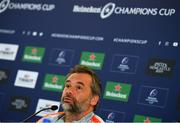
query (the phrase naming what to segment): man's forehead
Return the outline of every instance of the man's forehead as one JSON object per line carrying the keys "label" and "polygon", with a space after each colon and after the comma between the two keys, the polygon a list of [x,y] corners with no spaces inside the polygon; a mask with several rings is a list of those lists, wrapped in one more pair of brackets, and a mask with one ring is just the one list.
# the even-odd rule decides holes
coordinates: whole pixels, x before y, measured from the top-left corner
{"label": "man's forehead", "polygon": [[75,73],[71,74],[71,75],[67,77],[66,82],[79,82],[84,83],[88,81],[91,81],[92,79],[90,75],[85,73]]}
{"label": "man's forehead", "polygon": [[80,81],[75,81],[67,80],[66,83],[70,83],[74,84],[83,85],[84,87],[85,83]]}
{"label": "man's forehead", "polygon": [[85,73],[73,73],[67,77],[67,79],[70,78],[80,78],[78,79],[85,78],[91,78],[91,76],[89,74]]}

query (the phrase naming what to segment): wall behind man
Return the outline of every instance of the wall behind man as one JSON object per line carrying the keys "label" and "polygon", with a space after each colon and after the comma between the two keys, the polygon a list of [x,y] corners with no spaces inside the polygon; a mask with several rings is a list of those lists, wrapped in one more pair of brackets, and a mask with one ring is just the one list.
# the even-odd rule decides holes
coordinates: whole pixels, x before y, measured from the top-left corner
{"label": "wall behind man", "polygon": [[[70,68],[77,64],[81,64],[86,65],[96,71],[102,80],[103,90],[101,101],[96,111],[96,113],[100,116],[107,122],[130,121],[128,122],[145,121],[155,121],[160,122],[180,120],[180,83],[179,70],[180,70],[178,54],[180,50],[178,45],[180,37],[178,33],[180,30],[180,12],[178,0],[170,1],[166,0],[154,1],[150,0],[146,1],[137,1],[125,0],[121,1],[113,0],[105,0],[93,1],[87,0],[83,1],[77,0],[63,0],[59,1],[51,0],[41,0],[37,1],[33,0],[26,0],[22,1],[18,0],[1,0],[0,3],[0,121],[20,121],[29,115],[43,108],[53,104],[60,105],[60,98],[64,84],[64,79]],[[48,110],[29,120],[34,121],[46,114],[52,112]]]}

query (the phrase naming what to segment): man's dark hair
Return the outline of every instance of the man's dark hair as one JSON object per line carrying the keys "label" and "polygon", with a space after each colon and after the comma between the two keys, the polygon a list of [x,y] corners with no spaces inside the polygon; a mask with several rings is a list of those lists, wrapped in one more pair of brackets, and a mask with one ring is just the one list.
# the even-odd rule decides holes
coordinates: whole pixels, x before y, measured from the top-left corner
{"label": "man's dark hair", "polygon": [[101,86],[101,82],[97,75],[94,71],[87,67],[83,65],[76,65],[75,67],[71,69],[69,73],[67,75],[67,79],[71,74],[76,73],[84,73],[89,74],[92,78],[91,90],[93,95],[98,95],[100,99],[101,95],[101,91],[102,87]]}

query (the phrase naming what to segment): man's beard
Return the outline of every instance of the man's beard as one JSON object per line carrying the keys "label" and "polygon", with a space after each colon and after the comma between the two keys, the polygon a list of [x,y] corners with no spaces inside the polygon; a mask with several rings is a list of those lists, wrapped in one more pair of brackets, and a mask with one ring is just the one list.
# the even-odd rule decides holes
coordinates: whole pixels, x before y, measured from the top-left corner
{"label": "man's beard", "polygon": [[64,97],[61,98],[61,104],[64,111],[65,113],[67,111],[73,113],[74,114],[78,114],[83,112],[87,110],[89,105],[90,105],[90,98],[87,98],[89,99],[85,101],[80,103],[73,97],[69,95],[65,95],[67,96],[71,98],[72,98],[72,102],[70,105],[68,102],[68,104],[64,102]]}

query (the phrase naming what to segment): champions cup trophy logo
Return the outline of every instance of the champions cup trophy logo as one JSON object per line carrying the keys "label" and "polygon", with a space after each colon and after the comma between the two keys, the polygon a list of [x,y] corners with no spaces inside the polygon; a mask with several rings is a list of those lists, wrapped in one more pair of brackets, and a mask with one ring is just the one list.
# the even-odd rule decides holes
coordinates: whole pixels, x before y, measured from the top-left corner
{"label": "champions cup trophy logo", "polygon": [[118,67],[118,69],[122,70],[120,71],[125,71],[130,69],[129,65],[128,67],[129,59],[128,57],[124,57],[121,62],[121,63]]}
{"label": "champions cup trophy logo", "polygon": [[59,64],[62,64],[66,62],[65,57],[66,54],[65,51],[61,51],[59,54],[57,60],[56,58],[56,62]]}
{"label": "champions cup trophy logo", "polygon": [[149,96],[151,97],[155,97],[158,93],[159,92],[155,89],[154,89],[150,92]]}
{"label": "champions cup trophy logo", "polygon": [[106,120],[106,123],[114,123],[115,115],[114,111],[113,113],[112,111],[109,115],[108,113],[108,116]]}
{"label": "champions cup trophy logo", "polygon": [[153,89],[149,94],[149,95],[145,100],[149,102],[149,104],[159,103],[157,102],[159,102],[157,98],[156,97],[158,93],[158,90],[157,89]]}
{"label": "champions cup trophy logo", "polygon": [[0,0],[0,13],[4,12],[8,7],[8,6],[10,2],[10,0]]}
{"label": "champions cup trophy logo", "polygon": [[100,14],[100,16],[103,20],[104,19],[110,16],[113,12],[115,8],[115,3],[111,3],[111,2],[107,4],[103,7],[103,8]]}

